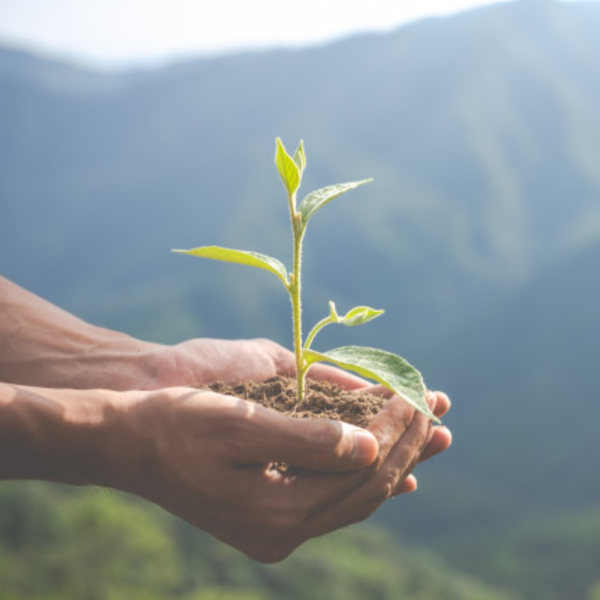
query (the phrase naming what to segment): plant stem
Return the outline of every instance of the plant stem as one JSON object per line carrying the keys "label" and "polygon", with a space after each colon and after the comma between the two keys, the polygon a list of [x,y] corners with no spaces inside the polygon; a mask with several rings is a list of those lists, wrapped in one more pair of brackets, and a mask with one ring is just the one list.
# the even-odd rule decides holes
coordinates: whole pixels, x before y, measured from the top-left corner
{"label": "plant stem", "polygon": [[294,339],[294,349],[296,362],[297,380],[297,395],[298,403],[303,402],[305,395],[305,386],[306,368],[304,363],[302,333],[301,277],[302,257],[302,244],[304,232],[301,224],[300,215],[295,209],[295,200],[294,196],[289,196],[290,210],[293,238],[293,269],[290,281],[290,292],[292,307],[293,335]]}
{"label": "plant stem", "polygon": [[304,347],[305,350],[309,349],[313,341],[317,334],[322,328],[331,323],[334,322],[330,315],[320,321],[316,324],[308,335],[305,342]]}

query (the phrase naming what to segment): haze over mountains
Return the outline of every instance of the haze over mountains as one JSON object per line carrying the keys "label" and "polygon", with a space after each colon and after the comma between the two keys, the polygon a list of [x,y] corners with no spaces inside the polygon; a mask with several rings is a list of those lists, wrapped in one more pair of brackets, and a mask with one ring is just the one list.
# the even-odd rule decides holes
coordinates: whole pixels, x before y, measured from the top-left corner
{"label": "haze over mountains", "polygon": [[[327,206],[310,225],[306,254],[307,321],[320,318],[332,298],[342,310],[358,303],[387,308],[386,316],[364,329],[331,333],[324,341],[375,345],[404,354],[423,370],[429,385],[448,390],[456,402],[448,423],[455,433],[455,449],[423,471],[422,493],[406,500],[407,512],[385,511],[385,518],[405,534],[443,547],[463,539],[467,566],[482,550],[472,539],[485,525],[516,531],[540,509],[572,520],[579,509],[591,515],[600,501],[596,420],[600,414],[595,373],[600,351],[600,127],[600,4],[530,0],[471,11],[450,19],[427,20],[382,36],[362,36],[311,50],[269,52],[185,62],[157,71],[102,75],[6,49],[0,51],[0,272],[88,319],[157,340],[172,341],[198,335],[221,337],[270,336],[289,346],[287,300],[267,275],[171,254],[169,248],[216,244],[260,251],[289,260],[287,206],[272,162],[275,135],[292,147],[303,137],[309,162],[303,189],[373,176],[376,181]],[[553,573],[566,587],[549,582],[543,598],[582,598],[593,581],[594,570],[569,578],[559,567]],[[585,554],[600,564],[600,534]],[[524,583],[518,597],[541,598]],[[497,571],[478,565],[494,581],[503,581]]]}

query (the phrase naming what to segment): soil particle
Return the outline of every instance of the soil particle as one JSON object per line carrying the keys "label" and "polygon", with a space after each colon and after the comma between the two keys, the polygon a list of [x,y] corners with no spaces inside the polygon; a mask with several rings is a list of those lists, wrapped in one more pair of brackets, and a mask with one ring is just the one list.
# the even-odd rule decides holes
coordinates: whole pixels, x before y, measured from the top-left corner
{"label": "soil particle", "polygon": [[233,396],[252,401],[290,416],[301,418],[325,418],[343,421],[365,428],[388,400],[361,390],[350,392],[334,384],[323,381],[306,380],[306,400],[298,405],[296,390],[296,379],[276,376],[262,383],[248,382],[226,384],[218,382],[209,386],[211,390],[221,394]]}

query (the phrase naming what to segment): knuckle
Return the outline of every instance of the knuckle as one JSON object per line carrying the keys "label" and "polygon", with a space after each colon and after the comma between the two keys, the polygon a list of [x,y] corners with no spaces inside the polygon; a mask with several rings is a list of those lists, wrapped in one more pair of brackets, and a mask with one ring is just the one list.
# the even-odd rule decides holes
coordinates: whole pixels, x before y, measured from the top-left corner
{"label": "knuckle", "polygon": [[421,451],[427,442],[428,428],[426,427],[421,427],[415,434],[415,436],[410,446],[406,448],[406,458],[414,460]]}
{"label": "knuckle", "polygon": [[389,411],[391,419],[396,423],[402,424],[406,429],[410,425],[413,419],[415,412],[414,408],[408,404],[405,400],[395,395],[388,403],[385,410]]}
{"label": "knuckle", "polygon": [[396,466],[399,470],[404,471],[412,463],[415,458],[416,452],[412,446],[407,446],[401,445],[397,450],[394,456],[394,462]]}
{"label": "knuckle", "polygon": [[404,430],[408,429],[412,422],[414,417],[414,409],[408,405],[405,401],[402,401],[398,411],[399,414],[398,419],[402,425]]}
{"label": "knuckle", "polygon": [[382,418],[378,420],[373,428],[376,435],[382,439],[386,443],[391,445],[411,426],[414,416],[414,409],[405,401],[398,397],[394,397],[388,403],[381,413]]}
{"label": "knuckle", "polygon": [[380,503],[387,501],[393,494],[398,482],[398,478],[397,473],[393,472],[394,473],[388,473],[384,476],[379,484],[379,495]]}
{"label": "knuckle", "polygon": [[416,458],[416,455],[420,453],[426,445],[429,440],[431,432],[433,431],[431,423],[427,421],[420,426],[415,433],[414,441],[412,445],[413,458]]}
{"label": "knuckle", "polygon": [[376,510],[380,505],[386,501],[392,496],[397,484],[397,475],[391,473],[387,473],[379,478],[376,484],[374,485],[369,499],[366,517]]}
{"label": "knuckle", "polygon": [[424,448],[428,441],[430,436],[430,431],[431,427],[429,426],[421,429],[418,436],[417,441],[417,448],[420,450]]}

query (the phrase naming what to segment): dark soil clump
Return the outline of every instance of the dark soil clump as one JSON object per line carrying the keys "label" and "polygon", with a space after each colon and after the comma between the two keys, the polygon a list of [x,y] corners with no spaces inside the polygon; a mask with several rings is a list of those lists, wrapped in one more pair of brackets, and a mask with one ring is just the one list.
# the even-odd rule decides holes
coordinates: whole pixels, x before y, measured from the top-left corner
{"label": "dark soil clump", "polygon": [[248,382],[226,384],[219,382],[209,386],[212,391],[256,402],[267,407],[297,418],[325,418],[343,421],[365,428],[388,400],[361,390],[350,392],[332,383],[321,381],[306,380],[306,400],[298,405],[296,390],[296,379],[276,376],[262,383]]}

